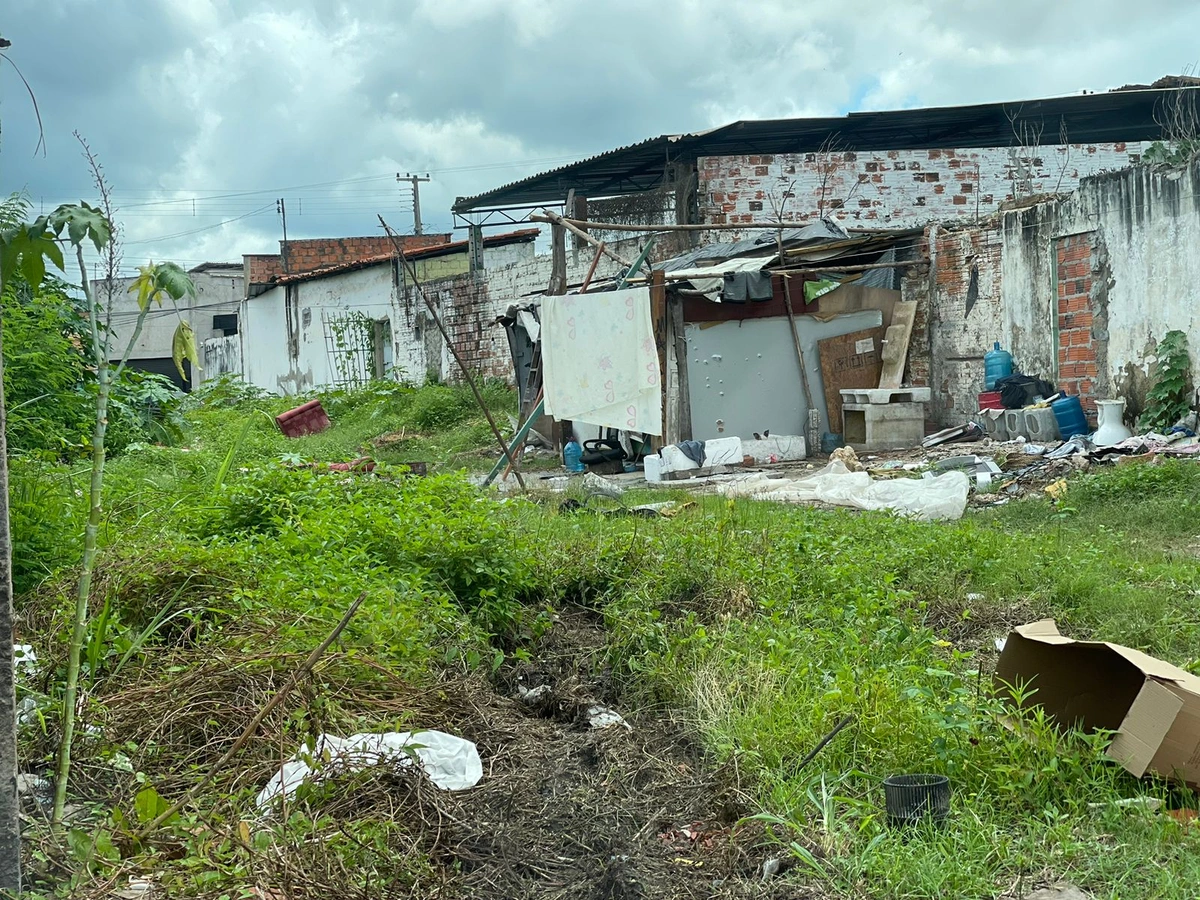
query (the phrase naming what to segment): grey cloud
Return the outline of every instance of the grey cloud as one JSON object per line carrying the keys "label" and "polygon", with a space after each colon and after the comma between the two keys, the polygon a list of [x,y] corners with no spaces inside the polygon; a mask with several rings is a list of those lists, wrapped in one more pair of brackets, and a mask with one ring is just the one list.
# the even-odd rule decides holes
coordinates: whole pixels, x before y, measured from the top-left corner
{"label": "grey cloud", "polygon": [[[287,197],[290,231],[297,235],[374,233],[377,208],[405,227],[412,221],[391,171],[432,170],[435,180],[421,191],[426,223],[446,229],[451,201],[563,161],[666,132],[701,130],[738,118],[836,114],[850,109],[983,102],[1113,87],[1128,81],[1147,81],[1191,62],[1200,13],[1193,3],[1147,0],[1136,17],[1114,0],[1062,2],[848,2],[818,5],[782,0],[736,3],[696,0],[591,3],[541,0],[415,0],[411,2],[240,2],[232,0],[16,0],[0,29],[15,44],[10,52],[34,85],[47,125],[48,155],[33,159],[33,118],[10,71],[0,72],[2,190],[27,187],[36,200],[78,199],[89,183],[70,132],[87,134],[117,188],[132,258],[153,252],[191,261],[271,249],[281,230],[272,208],[276,195]],[[195,217],[188,203],[147,208],[146,200],[198,197]],[[217,192],[256,191],[255,195],[204,200]],[[344,183],[302,191],[282,189],[320,182]],[[216,229],[213,223],[261,211]]]}

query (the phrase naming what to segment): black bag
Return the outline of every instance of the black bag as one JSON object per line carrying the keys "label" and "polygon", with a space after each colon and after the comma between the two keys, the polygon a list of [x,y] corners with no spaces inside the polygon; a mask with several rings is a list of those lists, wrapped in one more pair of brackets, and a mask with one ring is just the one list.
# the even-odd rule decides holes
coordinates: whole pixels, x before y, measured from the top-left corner
{"label": "black bag", "polygon": [[1039,397],[1044,399],[1056,392],[1053,385],[1036,377],[1017,373],[997,380],[994,389],[1000,392],[1003,406],[1009,409],[1021,409],[1034,403]]}

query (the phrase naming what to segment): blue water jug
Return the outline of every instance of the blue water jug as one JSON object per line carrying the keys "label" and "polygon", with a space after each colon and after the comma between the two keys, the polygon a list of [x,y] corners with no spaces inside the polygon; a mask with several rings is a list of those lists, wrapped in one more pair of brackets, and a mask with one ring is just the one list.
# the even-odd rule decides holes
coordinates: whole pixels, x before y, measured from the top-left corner
{"label": "blue water jug", "polygon": [[585,467],[581,460],[583,451],[581,445],[573,439],[565,445],[563,454],[564,460],[564,464],[568,471],[576,473],[585,471]]}
{"label": "blue water jug", "polygon": [[999,379],[1009,377],[1013,372],[1013,362],[1011,353],[1001,349],[1000,344],[996,341],[993,349],[987,352],[984,357],[985,367],[985,390],[990,391],[994,389],[996,383]]}
{"label": "blue water jug", "polygon": [[1051,406],[1058,424],[1061,438],[1067,440],[1076,435],[1085,435],[1089,433],[1090,429],[1079,398],[1075,396],[1065,396],[1051,403]]}

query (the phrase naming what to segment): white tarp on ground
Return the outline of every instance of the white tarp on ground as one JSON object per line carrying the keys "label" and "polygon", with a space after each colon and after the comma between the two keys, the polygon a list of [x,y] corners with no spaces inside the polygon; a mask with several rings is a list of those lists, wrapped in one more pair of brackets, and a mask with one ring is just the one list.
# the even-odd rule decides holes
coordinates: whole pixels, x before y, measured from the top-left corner
{"label": "white tarp on ground", "polygon": [[751,474],[720,484],[717,488],[723,495],[789,502],[816,501],[868,510],[892,510],[924,520],[959,519],[965,511],[969,489],[969,479],[963,472],[953,471],[937,476],[928,475],[920,479],[903,478],[876,480],[865,472],[852,472],[840,461],[835,461],[811,476],[797,480],[773,478],[764,473]]}
{"label": "white tarp on ground", "polygon": [[428,777],[437,786],[446,790],[464,790],[474,786],[482,778],[482,765],[475,743],[435,730],[414,732],[362,733],[343,738],[326,734],[320,736],[313,751],[302,749],[291,758],[257,795],[256,806],[266,807],[281,795],[291,797],[304,782],[316,780],[325,775],[355,771],[385,762],[407,767],[417,760]]}
{"label": "white tarp on ground", "polygon": [[545,297],[540,308],[546,414],[557,418],[655,435],[662,435],[661,374],[651,318],[649,288],[640,288],[591,294]]}

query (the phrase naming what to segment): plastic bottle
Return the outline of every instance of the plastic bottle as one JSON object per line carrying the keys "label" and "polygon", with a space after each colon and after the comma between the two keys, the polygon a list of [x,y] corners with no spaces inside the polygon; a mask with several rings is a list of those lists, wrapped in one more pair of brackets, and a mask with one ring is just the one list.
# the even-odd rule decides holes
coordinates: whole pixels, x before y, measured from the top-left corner
{"label": "plastic bottle", "polygon": [[1067,440],[1076,435],[1087,434],[1091,431],[1078,396],[1065,396],[1050,404],[1058,423],[1060,435],[1063,440]]}
{"label": "plastic bottle", "polygon": [[1011,353],[1001,349],[1000,343],[996,341],[992,350],[988,351],[984,356],[985,368],[985,390],[991,392],[994,388],[997,380],[1010,376],[1013,372],[1013,362]]}
{"label": "plastic bottle", "polygon": [[585,467],[581,460],[583,451],[581,445],[573,439],[566,444],[563,452],[564,464],[568,472],[576,473],[585,471]]}

